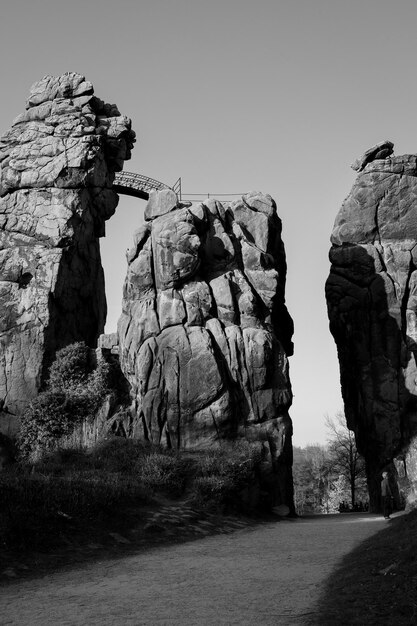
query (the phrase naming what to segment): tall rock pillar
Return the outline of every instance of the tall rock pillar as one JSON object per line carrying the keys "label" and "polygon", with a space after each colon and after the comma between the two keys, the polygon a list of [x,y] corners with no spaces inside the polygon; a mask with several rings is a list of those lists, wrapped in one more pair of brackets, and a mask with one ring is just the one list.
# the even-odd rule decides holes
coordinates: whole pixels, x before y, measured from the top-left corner
{"label": "tall rock pillar", "polygon": [[122,169],[124,160],[129,158],[134,139],[129,119],[121,115],[115,105],[106,104],[94,95],[92,84],[74,72],[58,77],[47,76],[33,85],[24,111],[0,140],[0,408],[0,429],[11,432],[17,423],[15,417],[37,393],[46,369],[58,349],[72,342],[83,340],[92,347],[103,330],[106,314],[103,271],[101,264],[98,238],[104,235],[104,223],[114,212],[119,198],[112,188],[114,173]]}
{"label": "tall rock pillar", "polygon": [[285,305],[286,260],[281,235],[281,222],[277,214],[275,203],[270,196],[253,192],[226,206],[212,198],[200,204],[180,203],[172,190],[151,193],[145,212],[145,224],[135,233],[134,244],[128,255],[128,270],[124,288],[123,311],[118,327],[121,366],[131,386],[135,404],[133,431],[149,440],[177,449],[205,449],[222,440],[246,439],[259,443],[263,448],[276,504],[285,504],[292,510],[292,426],[288,411],[293,399],[288,371],[288,356],[292,354],[292,322]]}
{"label": "tall rock pillar", "polygon": [[399,485],[410,501],[416,498],[417,472],[417,229],[417,155],[393,156],[393,143],[384,141],[366,152],[352,167],[358,171],[357,179],[337,215],[331,239],[332,245],[330,252],[331,269],[326,288],[330,328],[337,345],[340,366],[342,391],[348,426],[355,432],[359,450],[365,455],[372,510],[379,508],[379,489],[382,469],[396,467]]}

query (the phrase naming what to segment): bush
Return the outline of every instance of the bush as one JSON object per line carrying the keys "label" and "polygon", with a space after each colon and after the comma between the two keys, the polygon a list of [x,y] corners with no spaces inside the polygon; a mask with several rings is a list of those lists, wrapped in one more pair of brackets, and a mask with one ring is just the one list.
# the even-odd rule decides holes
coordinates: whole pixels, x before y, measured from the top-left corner
{"label": "bush", "polygon": [[87,383],[89,376],[94,371],[94,364],[91,358],[91,349],[83,342],[77,342],[63,348],[57,352],[56,357],[49,370],[49,378],[48,387],[56,391],[66,392],[73,390],[79,391],[83,385]]}
{"label": "bush", "polygon": [[87,449],[59,448],[43,454],[34,464],[35,470],[43,474],[54,475],[61,475],[70,471],[96,471],[104,474],[119,474],[137,479],[138,475],[138,468],[141,464],[143,457],[151,453],[153,448],[144,442],[136,440],[113,436],[97,442],[93,447]]}
{"label": "bush", "polygon": [[262,456],[259,444],[253,444],[243,441],[234,443],[223,444],[217,448],[206,453],[199,458],[196,470],[196,477],[192,485],[192,498],[198,506],[227,509],[239,509],[243,508],[242,495],[243,490],[254,485],[259,485],[259,475]]}
{"label": "bush", "polygon": [[205,453],[200,459],[199,464],[199,472],[201,476],[208,475],[226,476],[233,479],[233,482],[245,482],[251,475],[255,467],[257,467],[261,461],[261,450],[259,444],[252,444],[245,441],[230,443],[224,443],[218,447]]}
{"label": "bush", "polygon": [[196,504],[203,507],[217,509],[223,506],[229,498],[229,494],[233,485],[228,480],[217,475],[212,475],[210,476],[200,476],[195,479],[193,483],[193,499]]}
{"label": "bush", "polygon": [[82,341],[68,346],[57,352],[56,359],[50,369],[50,377],[45,391],[40,393],[36,399],[32,402],[22,416],[19,440],[20,451],[23,456],[29,456],[33,453],[52,447],[57,439],[72,432],[75,426],[86,419],[93,419],[95,414],[101,405],[105,396],[110,392],[109,385],[110,368],[107,363],[101,361],[94,367],[91,357],[91,351]]}
{"label": "bush", "polygon": [[144,442],[136,440],[119,437],[110,437],[98,443],[87,453],[88,461],[90,465],[102,471],[128,473],[138,478],[138,468],[143,461],[144,457],[151,453],[152,448]]}
{"label": "bush", "polygon": [[141,462],[138,468],[138,477],[143,486],[153,491],[161,491],[176,497],[181,495],[184,491],[190,466],[189,462],[178,454],[164,452],[153,452],[141,459]]}

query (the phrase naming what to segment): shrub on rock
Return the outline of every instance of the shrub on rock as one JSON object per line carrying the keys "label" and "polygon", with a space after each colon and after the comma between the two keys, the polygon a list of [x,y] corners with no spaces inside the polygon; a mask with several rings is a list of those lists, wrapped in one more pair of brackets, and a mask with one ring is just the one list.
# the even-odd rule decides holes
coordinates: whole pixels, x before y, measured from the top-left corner
{"label": "shrub on rock", "polygon": [[50,375],[45,391],[41,392],[35,400],[31,402],[22,417],[19,441],[21,454],[27,456],[38,453],[42,450],[51,448],[60,437],[70,434],[76,425],[86,419],[92,419],[109,391],[109,365],[102,360],[95,364],[91,356],[91,350],[82,341],[70,345],[57,352],[56,358],[50,369]]}

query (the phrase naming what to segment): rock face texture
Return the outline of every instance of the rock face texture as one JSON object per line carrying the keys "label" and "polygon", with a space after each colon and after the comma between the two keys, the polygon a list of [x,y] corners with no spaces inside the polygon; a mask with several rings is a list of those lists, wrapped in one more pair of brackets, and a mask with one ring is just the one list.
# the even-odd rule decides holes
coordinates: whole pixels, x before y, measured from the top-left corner
{"label": "rock face texture", "polygon": [[176,449],[200,449],[210,447],[220,440],[244,438],[262,443],[275,487],[275,503],[292,507],[291,442],[292,427],[288,412],[292,399],[287,357],[292,354],[292,321],[286,309],[284,296],[286,269],[285,253],[281,237],[281,222],[277,215],[275,203],[270,196],[253,192],[226,206],[213,199],[197,205],[179,203],[173,191],[151,192],[145,215],[145,224],[135,233],[133,246],[128,253],[128,271],[124,287],[123,310],[118,329],[121,368],[131,385],[135,406],[132,430],[138,435]]}
{"label": "rock face texture", "polygon": [[384,142],[367,151],[352,167],[360,172],[351,191],[338,213],[331,238],[332,246],[330,251],[331,271],[325,287],[331,331],[336,341],[340,365],[342,390],[348,426],[355,432],[359,449],[366,459],[371,506],[375,511],[379,505],[379,487],[382,469],[395,466],[400,485],[409,501],[416,499],[417,475],[416,469],[417,453],[417,224],[417,155],[392,156],[392,142]]}
{"label": "rock face texture", "polygon": [[111,188],[115,172],[121,170],[125,159],[129,158],[134,139],[130,120],[120,114],[115,105],[106,104],[94,95],[92,84],[79,74],[68,73],[58,78],[47,76],[33,85],[24,111],[0,140],[0,408],[0,430],[13,430],[14,418],[37,393],[46,369],[58,349],[72,342],[83,340],[92,347],[103,330],[106,313],[103,273],[101,265],[98,238],[104,235],[104,222],[113,214],[119,198]]}

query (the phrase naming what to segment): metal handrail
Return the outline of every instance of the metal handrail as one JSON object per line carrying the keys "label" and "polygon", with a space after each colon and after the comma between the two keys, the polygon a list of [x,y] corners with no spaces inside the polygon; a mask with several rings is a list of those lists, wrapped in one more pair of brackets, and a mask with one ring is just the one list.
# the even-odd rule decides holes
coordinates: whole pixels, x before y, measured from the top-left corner
{"label": "metal handrail", "polygon": [[113,186],[116,192],[141,198],[147,200],[151,191],[155,190],[172,189],[181,201],[181,178],[178,179],[175,184],[171,187],[160,181],[144,175],[126,171],[122,171],[115,174]]}
{"label": "metal handrail", "polygon": [[149,198],[149,193],[154,190],[172,189],[177,195],[179,200],[189,200],[201,202],[203,198],[209,198],[213,197],[219,199],[228,197],[229,198],[242,196],[244,194],[238,193],[234,194],[228,193],[223,194],[205,193],[191,193],[185,194],[182,198],[182,182],[180,177],[171,187],[155,179],[144,175],[131,172],[122,171],[115,174],[113,188],[119,193],[139,197],[146,200]]}
{"label": "metal handrail", "polygon": [[180,201],[182,200],[182,193],[181,176],[174,184],[172,187],[172,188],[177,195]]}

